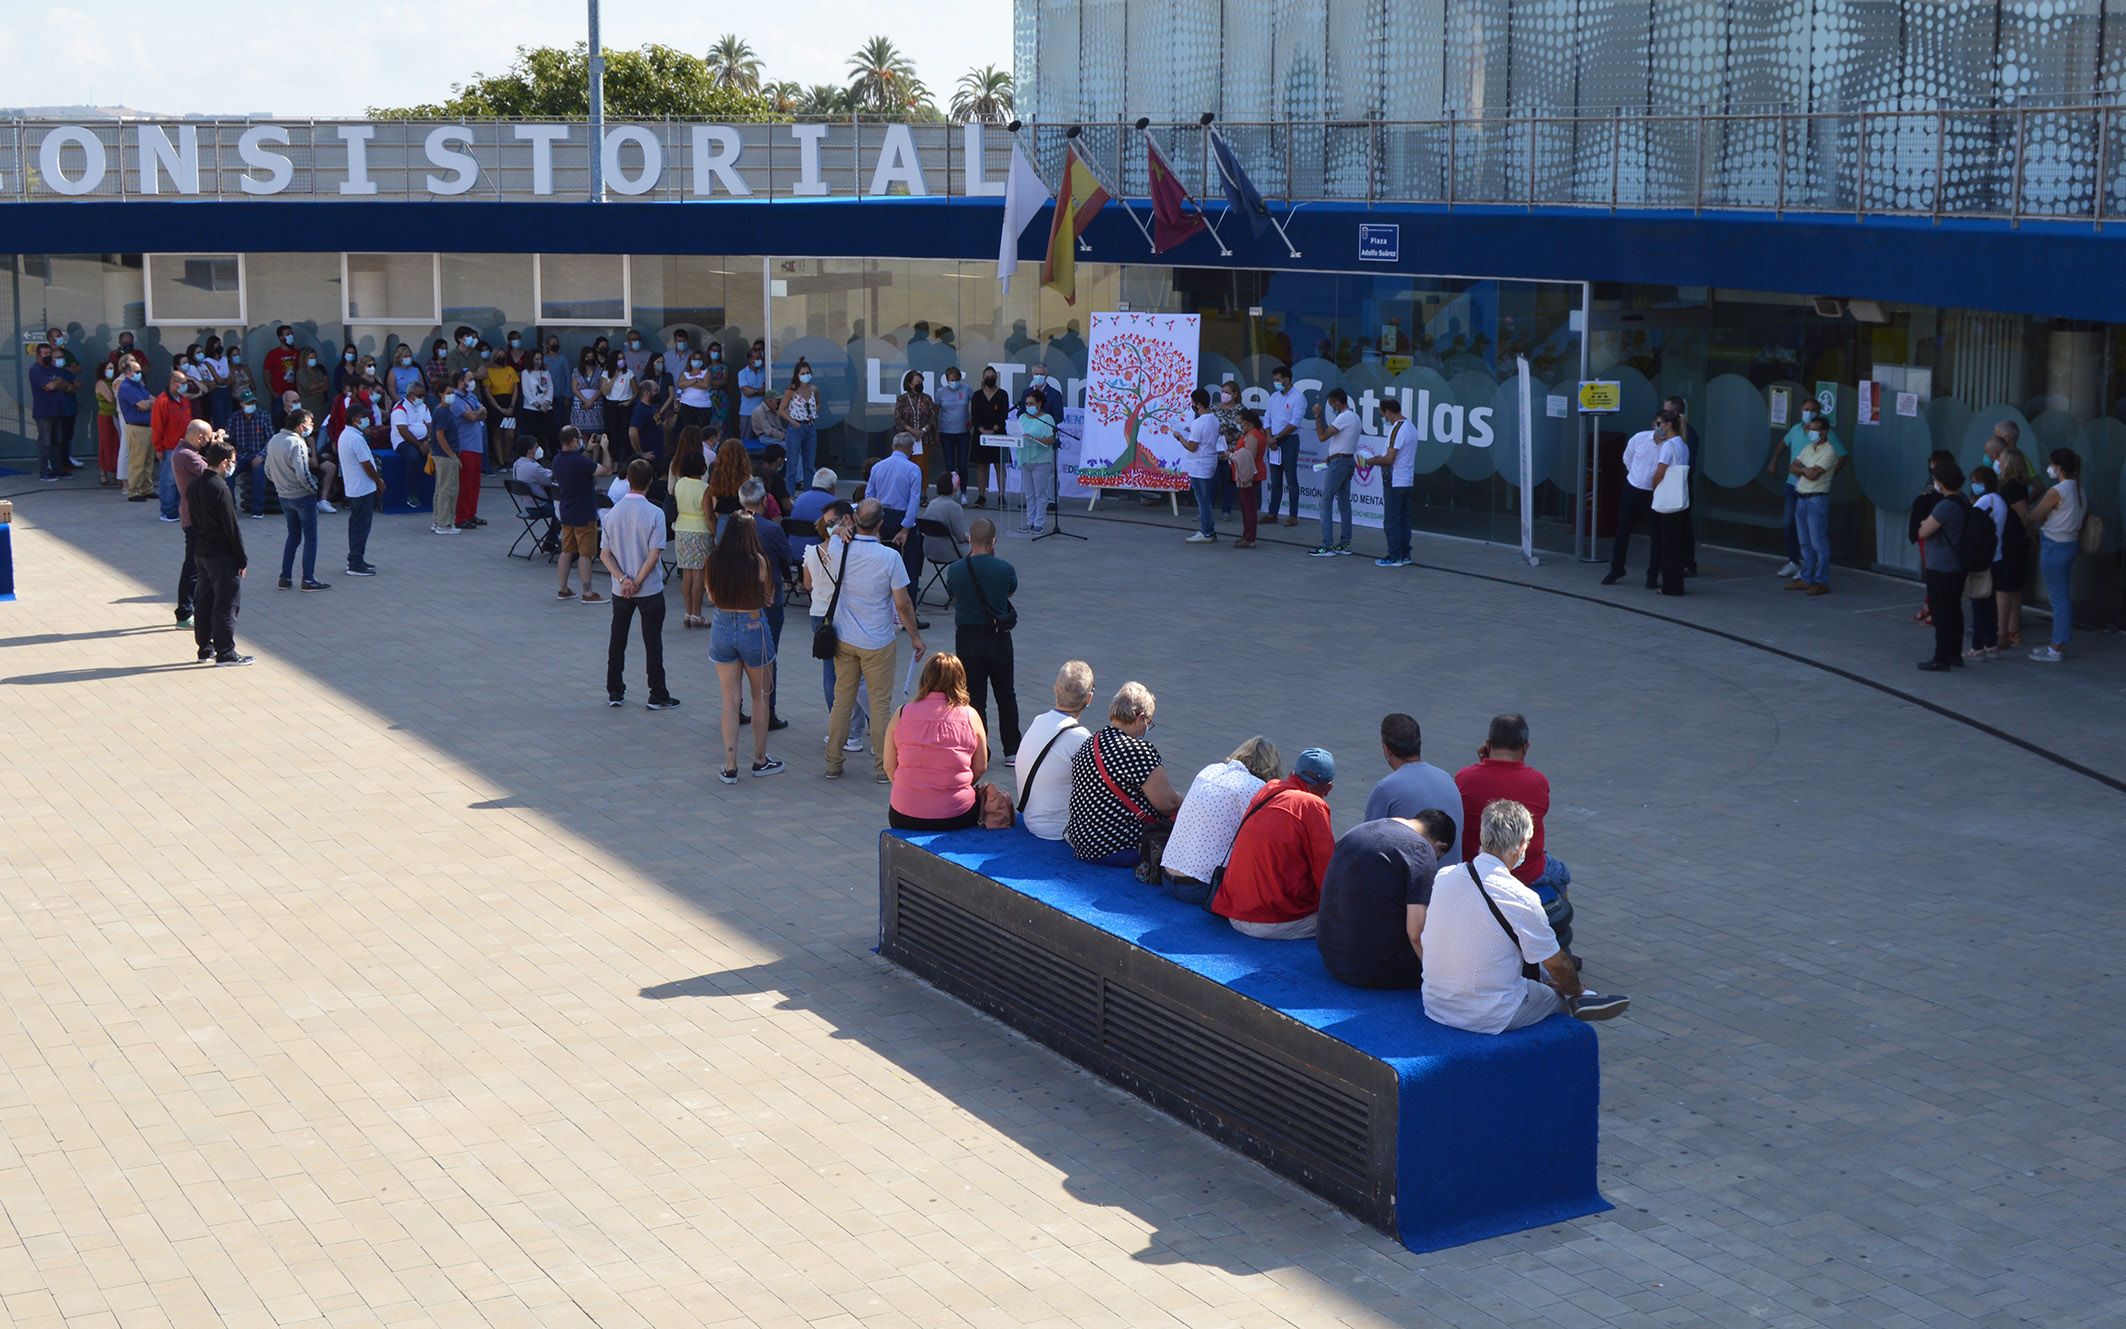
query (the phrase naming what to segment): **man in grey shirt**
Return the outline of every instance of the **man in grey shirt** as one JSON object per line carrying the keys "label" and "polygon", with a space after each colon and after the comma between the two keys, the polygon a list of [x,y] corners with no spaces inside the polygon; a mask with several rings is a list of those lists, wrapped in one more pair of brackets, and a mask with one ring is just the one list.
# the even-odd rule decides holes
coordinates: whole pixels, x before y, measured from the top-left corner
{"label": "man in grey shirt", "polygon": [[1460,840],[1463,800],[1452,774],[1421,760],[1421,728],[1415,718],[1402,712],[1385,716],[1380,726],[1382,750],[1390,771],[1373,789],[1366,806],[1365,821],[1387,818],[1414,819],[1427,808],[1442,811],[1454,828],[1453,840],[1440,862],[1460,862]]}
{"label": "man in grey shirt", "polygon": [[278,588],[291,590],[296,550],[302,550],[302,589],[306,592],[330,589],[315,577],[317,542],[316,522],[321,497],[307,440],[314,433],[314,420],[310,412],[298,406],[290,409],[284,419],[284,427],[268,441],[265,464],[267,478],[278,495],[287,527]]}
{"label": "man in grey shirt", "polygon": [[639,613],[650,693],[647,710],[675,709],[681,703],[667,691],[662,651],[662,631],[665,614],[664,579],[661,557],[667,539],[664,513],[645,498],[656,470],[647,459],[638,457],[627,465],[628,492],[602,516],[601,557],[613,581],[613,613],[608,652],[607,675],[608,706],[620,707],[626,698],[623,671],[630,623]]}

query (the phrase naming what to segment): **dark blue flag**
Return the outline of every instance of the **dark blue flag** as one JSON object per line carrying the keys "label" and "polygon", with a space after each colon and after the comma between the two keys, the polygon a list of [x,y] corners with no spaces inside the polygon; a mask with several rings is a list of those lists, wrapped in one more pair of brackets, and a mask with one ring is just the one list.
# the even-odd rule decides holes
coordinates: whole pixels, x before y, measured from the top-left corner
{"label": "dark blue flag", "polygon": [[1210,144],[1222,185],[1224,195],[1230,209],[1245,216],[1255,237],[1260,238],[1274,223],[1267,206],[1227,141],[1216,129],[1208,129]]}

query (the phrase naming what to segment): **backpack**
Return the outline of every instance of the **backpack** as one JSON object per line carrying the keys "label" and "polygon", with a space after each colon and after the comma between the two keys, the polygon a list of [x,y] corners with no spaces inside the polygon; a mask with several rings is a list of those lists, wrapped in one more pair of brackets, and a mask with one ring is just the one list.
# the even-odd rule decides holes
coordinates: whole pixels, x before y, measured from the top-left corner
{"label": "backpack", "polygon": [[1959,497],[1956,501],[1965,518],[1952,544],[1961,568],[1968,573],[1990,570],[1995,557],[1998,533],[1990,516]]}

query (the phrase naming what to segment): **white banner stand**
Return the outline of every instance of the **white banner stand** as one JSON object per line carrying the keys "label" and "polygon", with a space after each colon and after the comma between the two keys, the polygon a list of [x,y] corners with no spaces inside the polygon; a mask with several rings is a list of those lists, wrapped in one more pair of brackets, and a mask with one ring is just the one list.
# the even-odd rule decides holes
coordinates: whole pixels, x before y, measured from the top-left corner
{"label": "white banner stand", "polygon": [[1519,420],[1519,488],[1522,555],[1531,567],[1540,566],[1540,561],[1533,549],[1533,507],[1532,440],[1535,418],[1532,407],[1532,387],[1530,367],[1525,356],[1517,356]]}

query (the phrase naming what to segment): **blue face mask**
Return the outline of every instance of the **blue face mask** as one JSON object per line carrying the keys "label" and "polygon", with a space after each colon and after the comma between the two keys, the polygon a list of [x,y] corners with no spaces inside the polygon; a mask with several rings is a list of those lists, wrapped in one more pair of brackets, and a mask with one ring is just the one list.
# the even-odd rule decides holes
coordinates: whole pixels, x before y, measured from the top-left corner
{"label": "blue face mask", "polygon": [[1981,482],[1974,481],[1971,486],[1974,495],[1979,496],[1984,496],[1987,491],[1986,486]]}

